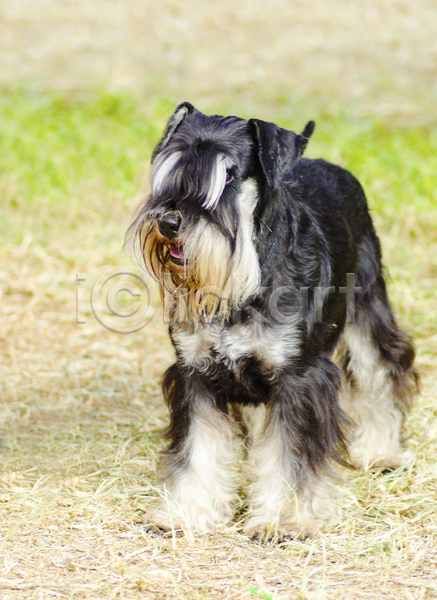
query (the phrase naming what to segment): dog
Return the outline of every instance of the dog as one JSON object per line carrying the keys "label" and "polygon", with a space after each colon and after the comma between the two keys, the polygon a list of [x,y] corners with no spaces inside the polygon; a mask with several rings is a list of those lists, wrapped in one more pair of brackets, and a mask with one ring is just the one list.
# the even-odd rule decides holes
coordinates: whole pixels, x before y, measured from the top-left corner
{"label": "dog", "polygon": [[159,469],[164,486],[160,506],[146,515],[146,524],[161,531],[190,528],[200,534],[225,525],[232,519],[238,498],[239,475],[236,468],[244,441],[251,472],[247,490],[248,514],[243,532],[254,539],[301,539],[315,534],[335,511],[336,464],[367,468],[397,468],[408,463],[409,455],[402,437],[402,427],[418,385],[412,340],[398,327],[389,304],[382,270],[380,243],[374,229],[361,185],[348,171],[325,161],[301,158],[315,125],[310,121],[301,135],[263,120],[204,115],[188,102],[178,105],[152,155],[151,192],[139,207],[127,235],[148,270],[159,283],[177,360],[163,376],[163,393],[170,410],[169,443],[161,458]]}

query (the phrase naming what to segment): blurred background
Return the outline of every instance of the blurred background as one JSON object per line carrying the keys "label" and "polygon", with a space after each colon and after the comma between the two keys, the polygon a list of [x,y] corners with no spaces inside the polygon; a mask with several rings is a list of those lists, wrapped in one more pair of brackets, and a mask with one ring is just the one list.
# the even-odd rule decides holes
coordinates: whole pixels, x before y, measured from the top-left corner
{"label": "blurred background", "polygon": [[132,91],[146,104],[164,95],[174,102],[188,99],[206,109],[212,106],[264,117],[281,112],[293,114],[293,103],[300,101],[319,104],[340,103],[343,111],[348,110],[361,115],[384,115],[422,123],[433,117],[437,91],[437,38],[435,34],[436,7],[432,0],[364,0],[248,0],[188,1],[118,0],[16,0],[2,3],[0,10],[0,84],[4,86],[24,86],[28,89],[86,93],[108,85]]}

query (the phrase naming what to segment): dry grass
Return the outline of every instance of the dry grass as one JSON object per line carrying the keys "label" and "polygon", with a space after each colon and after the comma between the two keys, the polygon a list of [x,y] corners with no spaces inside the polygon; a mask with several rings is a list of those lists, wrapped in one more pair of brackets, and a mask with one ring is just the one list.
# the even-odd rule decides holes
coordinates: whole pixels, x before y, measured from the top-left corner
{"label": "dry grass", "polygon": [[[35,234],[0,245],[0,422],[2,443],[0,483],[0,599],[213,599],[263,597],[277,600],[383,598],[425,600],[437,597],[437,404],[435,294],[437,287],[437,241],[434,230],[435,212],[426,216],[414,202],[396,222],[380,205],[375,216],[392,276],[391,292],[398,312],[416,335],[424,388],[407,426],[417,460],[411,472],[344,473],[342,520],[330,530],[305,543],[290,542],[279,546],[257,546],[241,535],[242,509],[228,528],[211,535],[163,539],[143,534],[142,515],[156,499],[154,471],[162,440],[158,434],[167,421],[158,379],[173,356],[154,296],[155,318],[140,332],[123,336],[107,331],[95,319],[86,300],[92,284],[103,271],[121,261],[120,250],[128,216],[141,194],[121,201],[122,191],[114,191],[108,208],[105,189],[96,182],[90,191],[101,199],[76,202],[87,186],[68,187],[56,220],[42,201],[40,213],[43,236],[30,216],[19,225]],[[335,98],[334,109],[356,115],[378,114],[400,123],[435,123],[435,8],[432,1],[372,0],[361,4],[338,0],[304,2],[271,1],[267,12],[263,2],[189,2],[138,0],[129,3],[75,0],[62,2],[20,0],[0,7],[0,84],[88,92],[98,84],[127,85],[136,91],[146,109],[164,94],[172,100],[190,99],[206,112],[210,106],[271,120],[304,102],[313,103],[316,116],[328,112],[329,101]],[[370,164],[363,169],[372,202],[380,194],[390,200],[386,178]],[[14,173],[6,173],[13,195],[21,184]],[[76,325],[76,288],[79,292],[82,325]],[[2,215],[12,230],[17,208]],[[24,194],[18,210],[31,213]],[[87,273],[87,282],[76,282],[77,273]],[[360,175],[359,158],[354,170]]]}

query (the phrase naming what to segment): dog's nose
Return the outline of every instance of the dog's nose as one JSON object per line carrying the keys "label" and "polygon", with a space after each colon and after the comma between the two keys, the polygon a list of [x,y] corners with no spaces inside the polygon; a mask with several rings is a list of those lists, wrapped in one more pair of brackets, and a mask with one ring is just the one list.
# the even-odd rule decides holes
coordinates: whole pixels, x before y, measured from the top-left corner
{"label": "dog's nose", "polygon": [[177,234],[180,227],[181,221],[181,217],[179,212],[175,211],[172,211],[167,213],[162,216],[158,223],[159,230],[161,234],[169,240],[173,239]]}

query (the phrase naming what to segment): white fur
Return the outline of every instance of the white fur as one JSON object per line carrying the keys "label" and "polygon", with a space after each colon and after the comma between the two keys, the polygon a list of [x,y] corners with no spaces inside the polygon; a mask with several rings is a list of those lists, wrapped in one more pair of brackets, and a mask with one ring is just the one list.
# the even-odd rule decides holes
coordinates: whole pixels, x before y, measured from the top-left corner
{"label": "white fur", "polygon": [[262,404],[258,406],[247,405],[242,407],[241,412],[242,419],[247,429],[249,439],[251,443],[261,435],[265,424],[266,414],[267,408],[265,404]]}
{"label": "white fur", "polygon": [[177,163],[181,156],[181,152],[176,151],[170,154],[163,153],[158,155],[153,164],[151,175],[151,187],[152,195],[154,195],[160,191],[166,179]]}
{"label": "white fur", "polygon": [[211,210],[217,206],[226,184],[227,167],[230,166],[229,162],[223,154],[217,155],[215,164],[211,178],[210,187],[207,197],[203,205],[204,209]]}
{"label": "white fur", "polygon": [[232,515],[236,498],[237,475],[233,467],[238,457],[238,440],[235,434],[234,425],[230,419],[213,406],[199,398],[193,404],[193,414],[189,432],[183,451],[187,461],[187,467],[175,471],[170,458],[165,481],[167,496],[164,497],[159,508],[146,514],[146,521],[166,529],[191,527],[198,532],[207,532],[218,526],[227,524]]}
{"label": "white fur", "polygon": [[410,457],[409,452],[402,448],[401,442],[402,412],[396,407],[392,381],[386,368],[382,362],[371,338],[370,332],[356,324],[347,325],[344,334],[344,341],[349,349],[351,357],[349,367],[353,374],[355,382],[344,390],[341,397],[342,408],[351,416],[355,424],[354,437],[349,451],[352,459],[355,464],[364,468],[383,466],[390,467],[397,467],[408,464]]}
{"label": "white fur", "polygon": [[299,332],[296,326],[285,329],[283,325],[274,326],[267,326],[254,320],[249,323],[238,324],[225,328],[219,324],[213,324],[193,331],[192,327],[184,325],[173,333],[173,338],[177,348],[181,351],[184,363],[188,366],[192,366],[202,371],[206,369],[213,360],[224,362],[230,369],[234,369],[236,361],[245,356],[254,356],[274,368],[280,369],[286,365],[292,357],[299,355]]}
{"label": "white fur", "polygon": [[237,203],[239,207],[240,217],[240,226],[236,251],[233,258],[232,273],[234,280],[234,287],[240,278],[239,286],[239,296],[244,300],[257,291],[260,285],[261,273],[258,257],[254,243],[253,215],[258,199],[258,191],[255,179],[249,179],[242,183],[241,191],[237,198]]}
{"label": "white fur", "polygon": [[327,478],[314,475],[309,469],[302,473],[300,461],[287,448],[287,442],[283,437],[280,424],[270,418],[264,406],[248,410],[243,408],[243,420],[248,425],[251,439],[249,451],[249,462],[252,467],[252,481],[249,486],[249,513],[244,532],[251,537],[277,534],[280,539],[287,536],[302,538],[315,533],[327,519],[331,518],[333,512],[332,503],[333,489]]}

